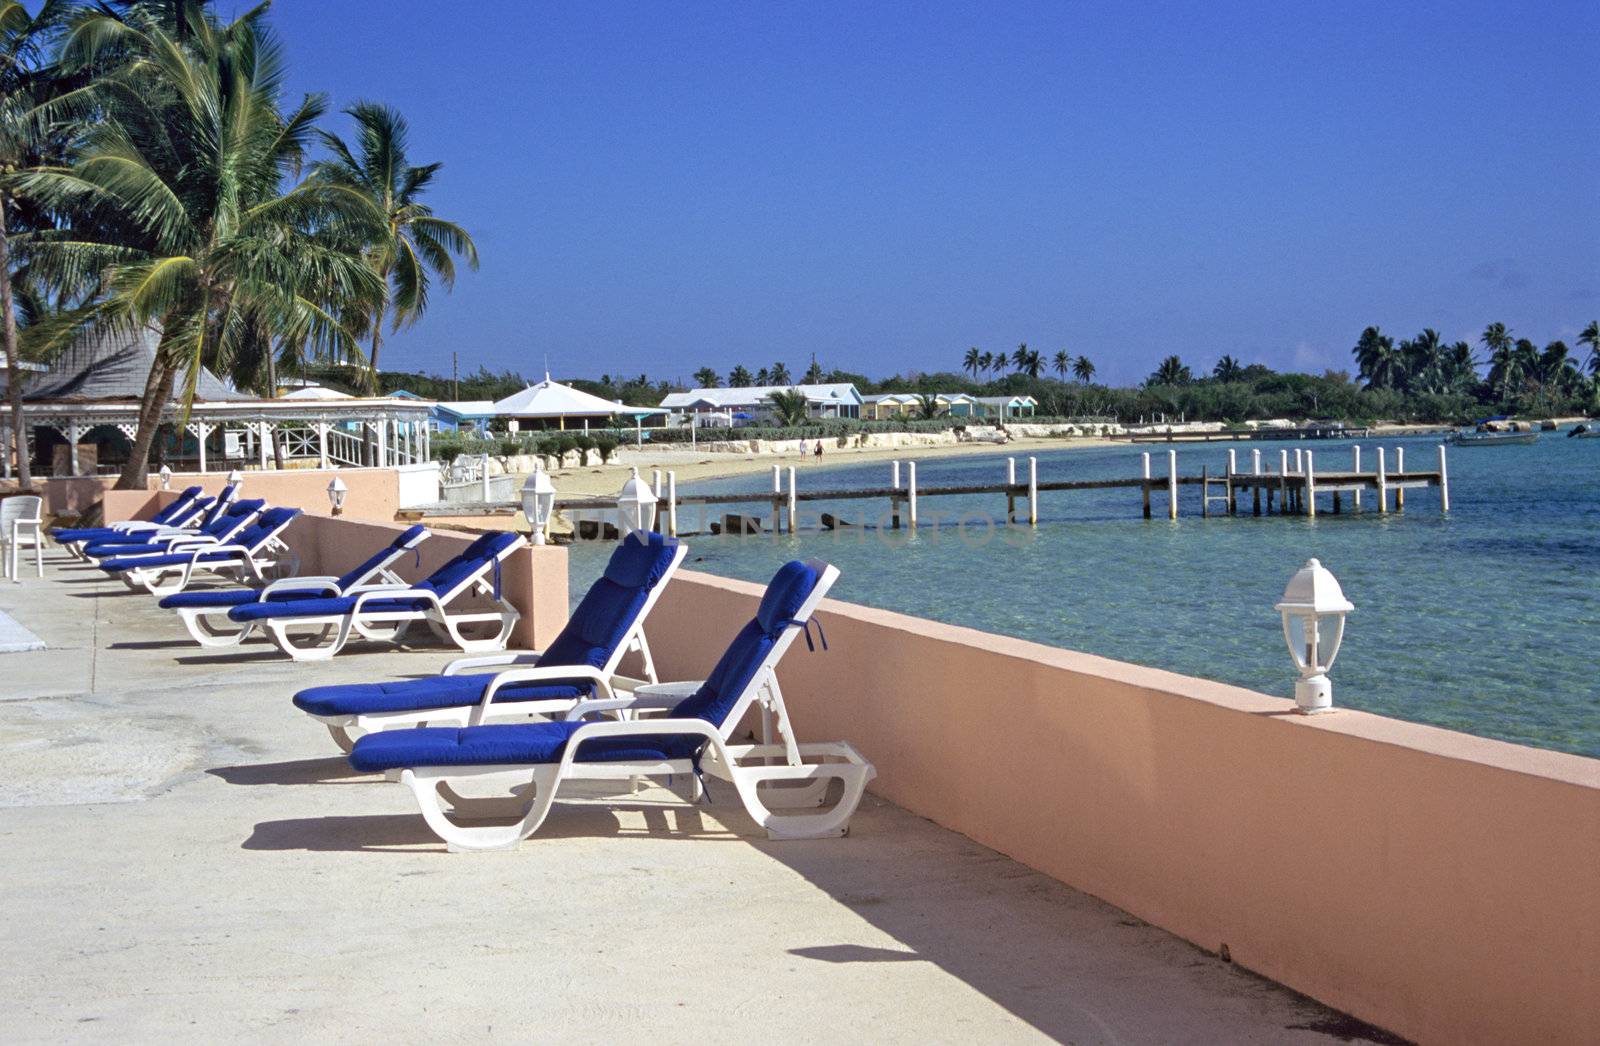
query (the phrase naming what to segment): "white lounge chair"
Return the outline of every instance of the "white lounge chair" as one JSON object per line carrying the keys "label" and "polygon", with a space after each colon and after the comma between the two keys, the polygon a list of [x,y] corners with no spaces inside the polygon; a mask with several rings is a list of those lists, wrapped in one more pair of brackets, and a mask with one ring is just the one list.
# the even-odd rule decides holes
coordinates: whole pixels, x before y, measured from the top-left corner
{"label": "white lounge chair", "polygon": [[[483,535],[426,579],[411,586],[376,586],[356,595],[305,600],[260,602],[232,608],[228,618],[237,623],[262,622],[276,646],[296,660],[324,660],[333,657],[355,635],[375,641],[398,642],[412,624],[425,623],[442,641],[453,642],[466,652],[502,650],[521,613],[503,597],[499,582],[500,563],[524,543],[519,534],[500,532]],[[453,609],[453,604],[470,600],[475,594],[491,600],[494,610]],[[487,635],[467,635],[467,630],[487,625],[494,629]]]}
{"label": "white lounge chair", "polygon": [[291,573],[298,567],[298,556],[282,540],[281,534],[300,513],[298,508],[275,508],[252,514],[248,525],[237,529],[222,540],[201,542],[176,541],[163,553],[113,557],[100,561],[101,569],[116,574],[131,588],[144,590],[159,597],[182,592],[199,576],[227,576],[239,581],[264,585],[277,573]]}
{"label": "white lounge chair", "polygon": [[191,635],[201,645],[209,647],[229,647],[237,645],[252,634],[257,626],[255,622],[239,624],[229,620],[228,614],[234,607],[256,602],[299,600],[352,595],[376,587],[406,587],[403,579],[391,569],[398,560],[414,551],[430,534],[424,526],[414,524],[361,564],[339,576],[289,577],[270,582],[263,588],[209,589],[179,592],[162,598],[160,607],[176,610]]}
{"label": "white lounge chair", "polygon": [[34,495],[15,495],[0,501],[0,542],[4,552],[4,575],[20,583],[18,552],[25,541],[34,549],[38,577],[43,577],[42,497]]}
{"label": "white lounge chair", "polygon": [[240,500],[236,497],[237,485],[229,485],[198,514],[185,521],[182,526],[164,526],[157,528],[137,528],[119,532],[112,537],[85,542],[74,546],[85,560],[96,561],[119,555],[154,554],[179,541],[197,544],[217,539],[239,525],[236,510],[239,506],[253,506],[258,513],[266,506],[263,499]]}
{"label": "white lounge chair", "polygon": [[203,495],[202,487],[196,485],[183,489],[175,499],[161,508],[148,520],[124,520],[97,527],[54,528],[49,532],[52,539],[78,558],[83,558],[82,548],[89,543],[129,539],[141,532],[156,532],[165,529],[197,527],[203,519],[203,513],[212,503],[212,499]]}
{"label": "white lounge chair", "polygon": [[[543,824],[563,780],[628,780],[641,776],[686,775],[698,791],[700,770],[731,782],[749,814],[774,838],[812,838],[843,835],[874,770],[848,743],[800,744],[795,741],[774,670],[798,631],[806,628],[838,570],[826,564],[791,562],[770,583],[755,617],[744,626],[704,683],[639,688],[632,697],[581,702],[566,721],[387,731],[359,738],[349,756],[352,767],[363,772],[395,772],[416,797],[427,824],[453,850],[503,849],[515,846]],[[728,741],[753,702],[771,717],[783,739],[779,743],[733,744]],[[842,793],[833,808],[817,811],[833,779],[842,783]],[[464,825],[456,819],[479,820],[490,817],[515,818],[509,825]],[[632,713],[629,720],[587,720],[586,715]],[[478,797],[468,793],[486,786],[499,794]],[[651,709],[666,711],[663,718],[645,718],[640,714]]]}
{"label": "white lounge chair", "polygon": [[[335,741],[347,752],[356,737],[382,730],[423,725],[467,725],[496,720],[558,717],[583,700],[595,697],[613,698],[658,679],[645,634],[646,619],[688,550],[686,546],[662,535],[636,531],[618,544],[602,576],[593,584],[552,643],[542,652],[504,654],[455,660],[439,676],[383,682],[319,686],[300,691],[294,698],[294,705],[328,728]],[[634,650],[641,653],[643,680],[618,675],[625,656]]]}

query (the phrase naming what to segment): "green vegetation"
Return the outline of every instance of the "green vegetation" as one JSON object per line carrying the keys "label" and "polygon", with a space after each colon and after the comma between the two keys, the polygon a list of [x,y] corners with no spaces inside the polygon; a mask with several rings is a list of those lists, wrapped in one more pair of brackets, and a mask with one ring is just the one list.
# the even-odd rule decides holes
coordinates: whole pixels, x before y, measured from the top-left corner
{"label": "green vegetation", "polygon": [[349,110],[360,131],[354,152],[317,126],[327,108],[320,94],[285,104],[283,54],[266,23],[267,3],[226,22],[199,0],[133,0],[95,5],[50,0],[32,17],[15,0],[0,0],[0,261],[6,268],[4,311],[7,353],[43,361],[91,330],[127,331],[157,323],[163,333],[145,385],[133,449],[118,486],[142,487],[160,416],[181,374],[189,375],[180,399],[191,403],[201,364],[230,376],[238,386],[271,394],[281,367],[299,372],[331,359],[366,365],[366,374],[346,368],[349,383],[375,384],[357,341],[370,335],[375,358],[383,320],[402,326],[423,313],[431,274],[448,287],[454,276],[453,255],[477,262],[470,238],[460,228],[433,217],[418,200],[439,165],[412,166],[405,158],[405,123],[395,112],[366,102]]}

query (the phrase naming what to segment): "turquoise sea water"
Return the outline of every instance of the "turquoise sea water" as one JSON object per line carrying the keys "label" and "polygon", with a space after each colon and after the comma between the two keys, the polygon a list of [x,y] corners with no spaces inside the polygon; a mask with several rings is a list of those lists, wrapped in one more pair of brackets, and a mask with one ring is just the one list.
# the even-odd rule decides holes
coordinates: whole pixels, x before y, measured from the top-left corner
{"label": "turquoise sea water", "polygon": [[[1313,555],[1336,574],[1355,609],[1333,674],[1335,704],[1507,740],[1600,758],[1600,440],[1568,440],[1562,431],[1527,446],[1449,449],[1452,512],[1441,518],[1436,491],[1409,491],[1407,511],[1380,516],[1369,495],[1364,511],[1329,515],[1325,495],[1318,518],[1249,516],[1201,519],[1199,487],[1183,487],[1181,518],[1169,522],[1158,494],[1152,522],[1141,519],[1138,490],[1043,493],[1039,527],[988,528],[974,520],[1003,518],[1004,496],[925,499],[919,532],[836,532],[691,539],[689,567],[761,582],[788,558],[825,558],[842,568],[838,598],[1290,696],[1294,679],[1274,605],[1293,571]],[[1136,476],[1141,449],[1118,447],[1039,452],[1040,480]],[[917,463],[919,486],[1002,481],[1005,453]],[[888,463],[801,469],[801,490],[888,486]],[[580,594],[602,566],[608,546],[574,547],[572,589]],[[1392,471],[1394,447],[1404,446],[1410,469],[1435,468],[1437,439],[1385,439]],[[1180,447],[1180,472],[1223,471],[1225,447]],[[768,475],[707,482],[684,490],[684,496],[767,490]],[[884,502],[844,502],[801,507],[870,522],[887,508]],[[1349,443],[1299,443],[1315,453],[1318,471],[1350,467]],[[1255,446],[1274,462],[1282,443],[1237,444],[1242,466]],[[967,516],[967,526],[927,526],[930,511]],[[1152,447],[1156,474],[1164,474],[1165,448]],[[1363,465],[1370,469],[1375,442],[1363,441]],[[744,506],[746,512],[768,516],[765,506]]]}

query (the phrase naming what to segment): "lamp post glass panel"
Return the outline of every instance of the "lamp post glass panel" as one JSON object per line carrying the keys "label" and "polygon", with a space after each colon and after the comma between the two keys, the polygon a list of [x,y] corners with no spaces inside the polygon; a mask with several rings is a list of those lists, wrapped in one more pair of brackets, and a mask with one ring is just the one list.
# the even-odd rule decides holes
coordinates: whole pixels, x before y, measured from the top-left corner
{"label": "lamp post glass panel", "polygon": [[536,465],[534,472],[530,474],[522,488],[522,508],[532,533],[532,540],[535,545],[544,545],[547,541],[547,534],[553,512],[556,491],[548,474]]}
{"label": "lamp post glass panel", "polygon": [[1300,710],[1306,714],[1331,710],[1331,684],[1327,675],[1337,655],[1342,639],[1346,615],[1355,608],[1345,597],[1337,580],[1313,557],[1291,578],[1281,601],[1275,606],[1282,618],[1284,638],[1300,676],[1295,685],[1295,699]]}
{"label": "lamp post glass panel", "polygon": [[647,533],[653,529],[657,507],[657,498],[653,491],[639,476],[637,466],[631,470],[631,477],[624,485],[618,499],[618,524],[619,538],[635,530]]}
{"label": "lamp post glass panel", "polygon": [[170,489],[172,476],[173,474],[170,466],[164,464],[159,471],[160,489],[164,491]]}
{"label": "lamp post glass panel", "polygon": [[229,472],[226,478],[228,483],[232,485],[238,485],[244,478],[242,472],[236,468]]}
{"label": "lamp post glass panel", "polygon": [[341,477],[335,475],[328,485],[327,490],[333,516],[341,515],[348,489]]}

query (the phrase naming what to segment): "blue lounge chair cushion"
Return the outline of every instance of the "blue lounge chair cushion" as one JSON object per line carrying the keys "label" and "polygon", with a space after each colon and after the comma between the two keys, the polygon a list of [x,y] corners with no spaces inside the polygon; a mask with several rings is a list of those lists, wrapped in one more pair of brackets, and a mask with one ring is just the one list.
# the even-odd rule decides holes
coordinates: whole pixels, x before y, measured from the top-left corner
{"label": "blue lounge chair cushion", "polygon": [[604,666],[637,620],[644,603],[669,568],[676,553],[677,541],[658,534],[651,534],[647,541],[630,537],[619,544],[600,579],[593,584],[558,635],[551,643],[540,660],[540,664]]}
{"label": "blue lounge chair cushion", "polygon": [[[485,688],[494,677],[491,672],[372,683],[319,686],[300,691],[293,699],[295,706],[312,715],[328,717],[458,707],[476,704],[481,701]],[[591,695],[594,687],[586,681],[509,684],[496,693],[495,703],[553,699],[577,700]]]}
{"label": "blue lounge chair cushion", "polygon": [[[358,771],[373,772],[409,767],[548,763],[561,759],[571,733],[583,724],[576,721],[526,724],[493,724],[464,728],[429,728],[380,732],[358,739],[349,760]],[[815,588],[821,574],[809,564],[794,560],[780,569],[769,584],[755,617],[744,626],[703,685],[669,712],[670,719],[701,718],[720,728],[772,647]],[[583,744],[578,761],[609,761],[695,758],[704,743],[703,737],[686,733],[596,739]]]}
{"label": "blue lounge chair cushion", "polygon": [[[102,570],[113,573],[134,569],[151,568],[167,566],[182,566],[194,559],[194,550],[167,553],[163,550],[155,554],[131,555],[117,555],[101,560],[99,565]],[[235,550],[230,551],[205,552],[197,560],[202,563],[225,562],[239,562],[243,554]]]}
{"label": "blue lounge chair cushion", "polygon": [[[178,497],[155,513],[147,522],[153,525],[167,525],[186,511],[203,490],[200,486],[190,486],[181,492]],[[109,526],[82,528],[52,528],[49,534],[59,542],[68,543],[94,540],[101,537],[113,537],[126,533]]]}
{"label": "blue lounge chair cushion", "polygon": [[358,583],[365,576],[391,557],[395,550],[415,547],[427,534],[426,528],[419,524],[408,528],[399,535],[389,544],[352,569],[341,575],[336,582],[338,589],[343,591]]}
{"label": "blue lounge chair cushion", "polygon": [[[265,592],[261,589],[243,588],[209,589],[176,593],[162,598],[158,604],[165,609],[194,608],[228,608],[255,602],[263,598]],[[307,600],[324,596],[323,590],[302,590],[288,589],[274,592],[270,598],[275,601]]]}
{"label": "blue lounge chair cushion", "polygon": [[[376,772],[420,766],[523,765],[555,762],[561,759],[572,733],[584,724],[576,722],[546,722],[525,724],[498,724],[461,728],[427,728],[386,731],[361,737],[355,744],[349,757],[352,767],[361,772]],[[660,760],[672,757],[659,745],[666,738],[646,736],[599,738],[582,743],[577,760],[585,762]]]}
{"label": "blue lounge chair cushion", "polygon": [[[254,602],[238,606],[229,611],[229,619],[239,623],[277,618],[318,617],[338,617],[348,615],[354,609],[358,596],[322,597],[302,600]],[[363,614],[373,614],[397,612],[420,612],[428,609],[433,605],[425,599],[396,597],[369,600],[363,607]]]}

